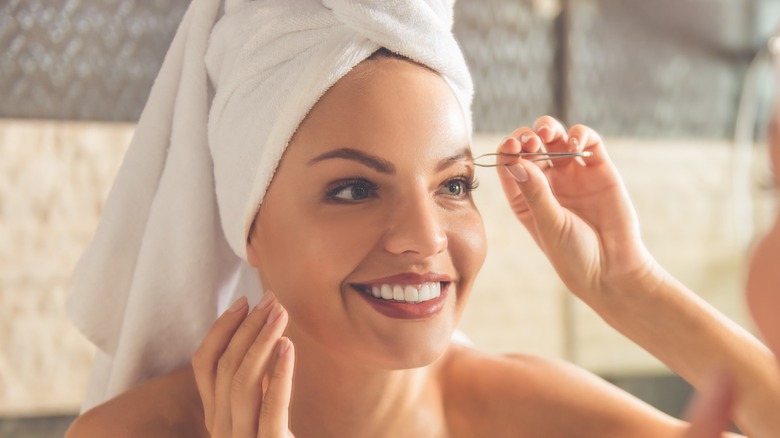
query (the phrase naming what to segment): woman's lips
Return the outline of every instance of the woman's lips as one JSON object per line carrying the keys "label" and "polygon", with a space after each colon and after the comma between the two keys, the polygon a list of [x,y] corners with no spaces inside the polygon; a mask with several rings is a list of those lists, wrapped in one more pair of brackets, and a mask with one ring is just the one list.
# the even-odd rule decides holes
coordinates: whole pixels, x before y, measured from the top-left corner
{"label": "woman's lips", "polygon": [[[438,313],[443,307],[452,282],[448,281],[430,281],[434,276],[416,276],[416,278],[405,277],[403,282],[397,277],[375,280],[369,283],[351,285],[377,311],[388,317],[404,319],[411,319],[428,318]],[[440,279],[446,276],[435,276]]]}

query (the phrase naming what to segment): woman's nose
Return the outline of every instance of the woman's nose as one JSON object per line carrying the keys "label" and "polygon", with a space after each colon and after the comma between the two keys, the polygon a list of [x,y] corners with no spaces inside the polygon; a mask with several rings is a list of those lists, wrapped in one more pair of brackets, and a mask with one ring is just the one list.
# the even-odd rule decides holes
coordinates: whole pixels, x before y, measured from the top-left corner
{"label": "woman's nose", "polygon": [[385,249],[389,252],[395,254],[417,254],[424,257],[432,256],[443,251],[447,248],[447,236],[442,223],[442,212],[430,195],[426,194],[407,198],[399,204],[392,214],[392,219],[384,240]]}

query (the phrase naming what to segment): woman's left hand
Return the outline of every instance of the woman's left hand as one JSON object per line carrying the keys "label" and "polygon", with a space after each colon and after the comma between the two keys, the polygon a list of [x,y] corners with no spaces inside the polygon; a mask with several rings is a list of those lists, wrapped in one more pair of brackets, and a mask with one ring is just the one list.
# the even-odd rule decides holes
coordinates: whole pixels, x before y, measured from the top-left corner
{"label": "woman's left hand", "polygon": [[627,290],[638,280],[645,281],[655,270],[656,263],[646,250],[640,238],[636,214],[618,173],[608,156],[600,136],[590,128],[580,125],[567,130],[554,118],[546,116],[537,120],[533,128],[524,127],[516,130],[499,147],[498,152],[571,152],[591,151],[593,156],[581,158],[561,158],[550,161],[530,161],[514,158],[509,167],[497,169],[506,196],[515,214],[532,235],[569,289],[586,301],[595,296],[608,290]]}
{"label": "woman's left hand", "polygon": [[780,403],[780,378],[775,357],[757,340],[741,327],[729,321],[667,272],[651,257],[641,241],[637,218],[619,174],[610,160],[598,134],[585,126],[575,126],[568,130],[551,117],[542,117],[532,128],[519,128],[499,148],[499,152],[537,152],[543,147],[549,152],[591,151],[592,156],[531,162],[515,158],[498,173],[506,195],[514,212],[534,238],[568,288],[599,314],[611,326],[656,357],[698,389],[708,388],[704,377],[717,366],[733,377],[733,393],[715,393],[700,403],[701,411],[692,418],[693,424],[686,438],[717,436],[730,405],[734,406],[732,418],[748,436],[775,436],[780,427],[780,418],[767,412],[776,412]]}

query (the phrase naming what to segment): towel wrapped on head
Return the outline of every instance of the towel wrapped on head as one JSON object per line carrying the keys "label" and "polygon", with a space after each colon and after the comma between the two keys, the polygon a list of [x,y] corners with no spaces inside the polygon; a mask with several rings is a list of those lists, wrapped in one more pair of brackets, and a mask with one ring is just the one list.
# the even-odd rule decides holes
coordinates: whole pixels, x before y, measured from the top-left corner
{"label": "towel wrapped on head", "polygon": [[456,94],[470,131],[472,83],[464,58],[452,34],[452,3],[446,0],[402,1],[295,0],[249,1],[193,0],[176,34],[138,124],[136,132],[107,201],[96,234],[75,270],[67,307],[74,324],[98,347],[84,409],[102,402],[151,377],[185,365],[216,317],[241,294],[256,300],[263,292],[255,271],[246,263],[246,240],[255,215],[291,136],[318,99],[353,67],[382,47],[438,71]]}

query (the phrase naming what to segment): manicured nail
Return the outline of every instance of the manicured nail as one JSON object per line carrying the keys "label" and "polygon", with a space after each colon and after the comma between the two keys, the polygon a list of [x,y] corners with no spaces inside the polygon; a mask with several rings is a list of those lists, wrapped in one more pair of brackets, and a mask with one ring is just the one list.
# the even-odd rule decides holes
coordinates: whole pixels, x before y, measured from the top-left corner
{"label": "manicured nail", "polygon": [[527,172],[521,164],[519,163],[506,167],[506,168],[514,179],[518,182],[521,183],[528,181],[529,177]]}
{"label": "manicured nail", "polygon": [[278,302],[276,302],[272,308],[268,316],[266,324],[271,324],[278,320],[282,314],[283,313],[283,309],[282,305]]}
{"label": "manicured nail", "polygon": [[279,341],[277,345],[276,352],[278,357],[280,357],[284,355],[289,349],[292,342],[288,339],[290,338],[282,337]]}
{"label": "manicured nail", "polygon": [[227,312],[236,312],[240,310],[246,306],[247,304],[247,300],[246,296],[242,296],[232,303],[230,307],[227,310]]}
{"label": "manicured nail", "polygon": [[274,294],[270,290],[266,290],[261,298],[257,304],[256,303],[255,309],[260,310],[262,310],[268,307],[273,300],[274,298]]}

